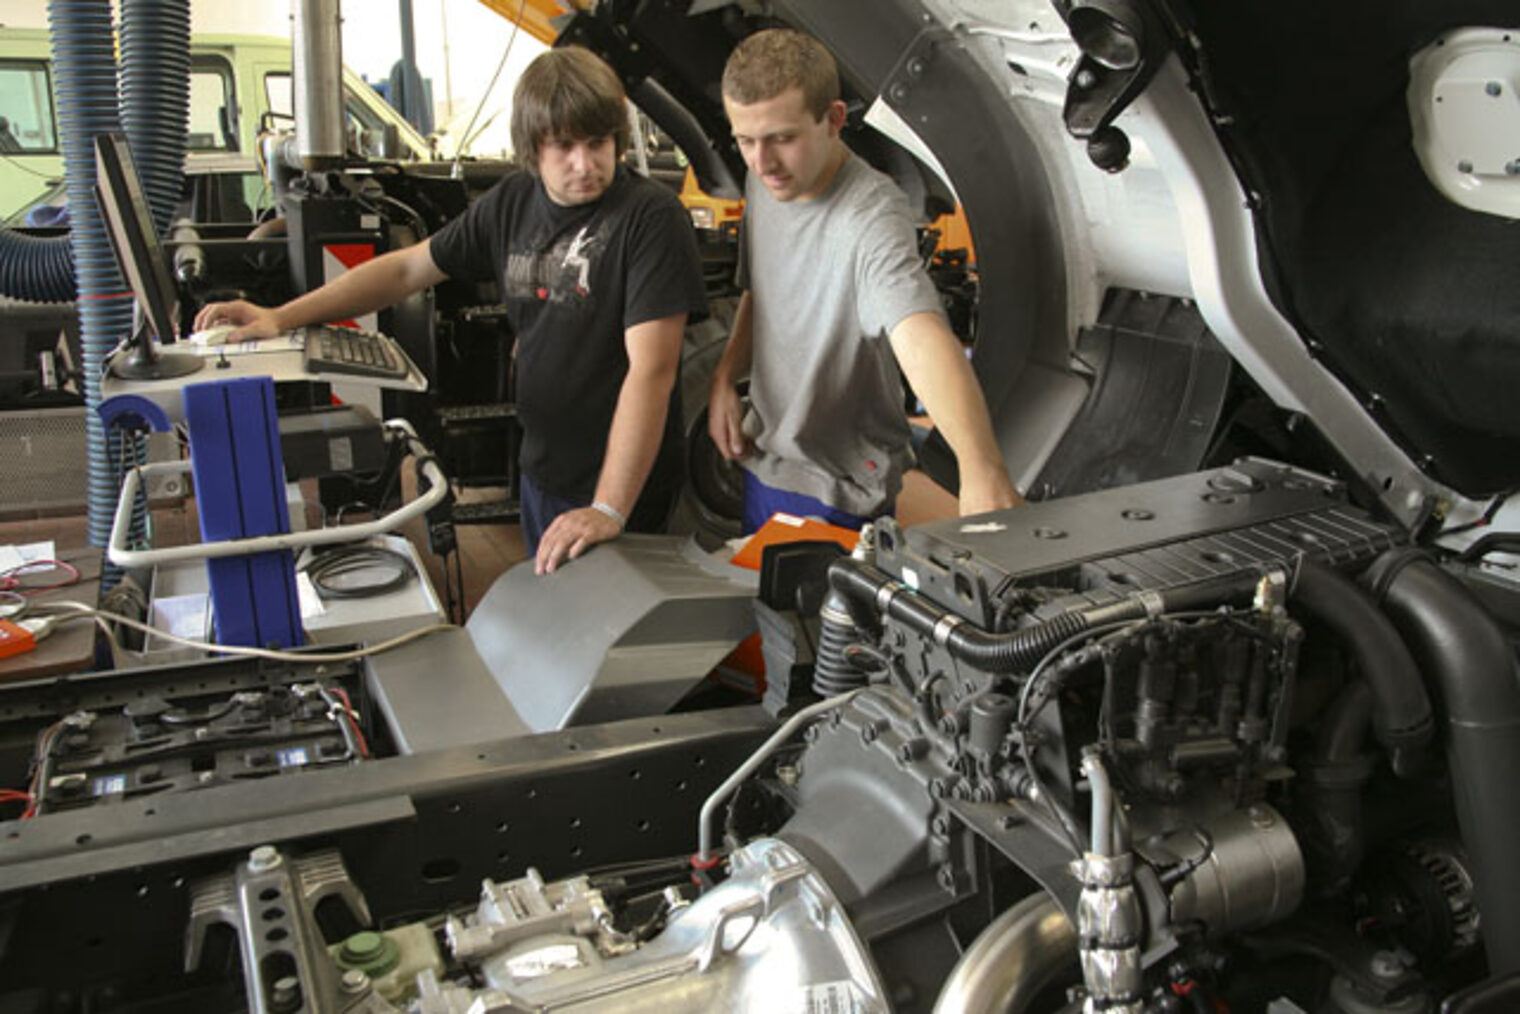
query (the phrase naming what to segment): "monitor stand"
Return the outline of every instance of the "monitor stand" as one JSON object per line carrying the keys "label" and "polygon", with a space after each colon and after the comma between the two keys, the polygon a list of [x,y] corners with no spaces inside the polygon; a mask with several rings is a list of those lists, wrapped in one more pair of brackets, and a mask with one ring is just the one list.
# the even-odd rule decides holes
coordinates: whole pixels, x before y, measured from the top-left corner
{"label": "monitor stand", "polygon": [[190,375],[202,369],[206,363],[200,355],[159,351],[155,352],[146,336],[134,346],[127,357],[120,357],[111,366],[111,372],[118,377],[131,380],[150,380],[169,379]]}

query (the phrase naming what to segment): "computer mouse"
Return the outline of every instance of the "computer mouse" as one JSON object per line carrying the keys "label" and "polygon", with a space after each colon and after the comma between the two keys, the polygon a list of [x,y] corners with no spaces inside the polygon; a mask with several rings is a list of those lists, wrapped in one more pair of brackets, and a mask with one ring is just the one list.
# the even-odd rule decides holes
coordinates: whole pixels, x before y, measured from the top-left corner
{"label": "computer mouse", "polygon": [[229,336],[239,328],[235,325],[229,324],[213,325],[201,331],[194,332],[189,335],[189,341],[196,344],[210,346],[225,344],[228,340]]}

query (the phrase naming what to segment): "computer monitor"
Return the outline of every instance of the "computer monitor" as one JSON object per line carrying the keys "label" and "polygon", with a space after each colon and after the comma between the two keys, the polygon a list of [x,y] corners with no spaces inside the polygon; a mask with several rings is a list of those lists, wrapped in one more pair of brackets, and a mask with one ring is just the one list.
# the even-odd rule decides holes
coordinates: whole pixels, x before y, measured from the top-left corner
{"label": "computer monitor", "polygon": [[129,285],[143,311],[145,325],[130,337],[131,354],[117,357],[110,368],[115,375],[129,379],[162,379],[183,376],[196,372],[205,365],[198,355],[167,352],[155,348],[153,339],[171,343],[175,338],[174,318],[177,296],[127,142],[122,134],[100,134],[95,139],[97,175],[96,195],[116,257]]}

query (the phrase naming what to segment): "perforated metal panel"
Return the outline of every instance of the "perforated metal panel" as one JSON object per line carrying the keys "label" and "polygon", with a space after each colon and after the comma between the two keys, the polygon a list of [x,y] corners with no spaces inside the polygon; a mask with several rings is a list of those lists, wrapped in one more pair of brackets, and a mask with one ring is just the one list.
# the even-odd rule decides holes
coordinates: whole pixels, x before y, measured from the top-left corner
{"label": "perforated metal panel", "polygon": [[[0,413],[0,516],[16,517],[36,513],[65,513],[86,508],[87,472],[85,411],[82,407]],[[170,477],[150,483],[149,496],[157,501],[185,496],[188,487],[184,477]],[[177,457],[173,434],[152,434],[149,439],[149,460],[171,460]]]}

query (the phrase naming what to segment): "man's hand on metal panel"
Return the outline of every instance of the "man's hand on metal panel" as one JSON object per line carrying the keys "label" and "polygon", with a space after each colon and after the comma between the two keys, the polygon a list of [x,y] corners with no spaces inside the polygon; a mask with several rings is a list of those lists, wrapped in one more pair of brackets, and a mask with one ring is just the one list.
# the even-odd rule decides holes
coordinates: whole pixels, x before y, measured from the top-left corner
{"label": "man's hand on metal panel", "polygon": [[557,517],[545,531],[540,540],[535,561],[535,574],[540,575],[551,573],[568,560],[577,558],[594,545],[616,538],[623,531],[623,525],[610,514],[593,507],[586,507],[566,512]]}

